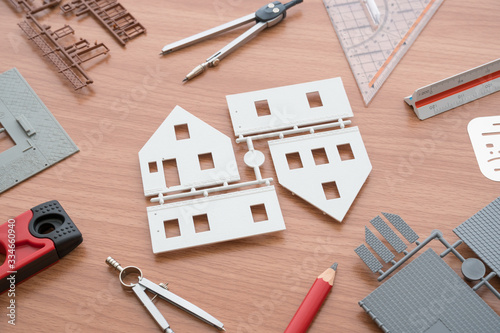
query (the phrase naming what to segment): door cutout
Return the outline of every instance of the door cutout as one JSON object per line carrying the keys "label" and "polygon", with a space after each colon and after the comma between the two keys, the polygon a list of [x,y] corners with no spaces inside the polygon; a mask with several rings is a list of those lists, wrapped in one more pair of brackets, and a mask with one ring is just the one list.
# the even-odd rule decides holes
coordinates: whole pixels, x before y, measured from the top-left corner
{"label": "door cutout", "polygon": [[171,159],[169,160],[165,160],[162,162],[163,166],[166,187],[168,187],[177,186],[181,184],[179,175],[177,165],[176,159]]}

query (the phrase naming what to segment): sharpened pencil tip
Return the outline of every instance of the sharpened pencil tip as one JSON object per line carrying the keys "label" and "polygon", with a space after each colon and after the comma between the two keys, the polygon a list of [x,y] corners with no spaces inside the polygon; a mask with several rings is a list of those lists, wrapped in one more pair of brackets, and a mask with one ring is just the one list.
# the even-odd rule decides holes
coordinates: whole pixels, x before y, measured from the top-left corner
{"label": "sharpened pencil tip", "polygon": [[335,272],[337,269],[338,264],[336,263],[334,263],[331,267]]}

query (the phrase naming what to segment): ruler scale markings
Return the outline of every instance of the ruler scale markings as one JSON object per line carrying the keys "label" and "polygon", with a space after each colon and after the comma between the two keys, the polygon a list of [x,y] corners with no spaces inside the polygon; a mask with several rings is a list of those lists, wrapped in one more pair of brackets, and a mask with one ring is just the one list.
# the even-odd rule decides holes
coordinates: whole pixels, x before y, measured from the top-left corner
{"label": "ruler scale markings", "polygon": [[439,100],[459,93],[469,89],[473,88],[490,81],[496,79],[500,78],[500,71],[496,72],[488,75],[463,84],[442,92],[435,95],[419,101],[415,103],[416,107],[421,107],[430,104]]}
{"label": "ruler scale markings", "polygon": [[363,19],[360,23],[359,20],[356,14],[359,11],[354,11],[354,8],[352,7],[350,7],[355,23],[357,27],[359,27],[361,26],[359,25],[364,23],[364,21]]}
{"label": "ruler scale markings", "polygon": [[[463,83],[469,80],[474,80],[482,77],[491,73],[492,71],[490,67],[493,65],[495,72],[500,70],[500,62],[497,60],[493,61],[493,62],[477,67],[465,72],[456,75],[440,81],[425,87],[418,90],[418,95],[415,97],[419,98],[424,97],[425,94],[436,94],[448,90],[452,87]],[[426,88],[433,91],[427,91],[423,89]],[[483,71],[480,67],[484,67]]]}
{"label": "ruler scale markings", "polygon": [[355,55],[357,56],[370,55],[376,53],[383,52],[380,50],[376,50],[368,52],[367,52]]}
{"label": "ruler scale markings", "polygon": [[387,59],[386,61],[379,70],[373,79],[370,81],[369,86],[374,86],[375,82],[385,69],[388,64],[393,58],[399,50],[403,44],[406,44],[406,41],[410,35],[415,29],[421,21],[422,19],[434,3],[437,0],[432,0],[427,6],[422,13],[416,20],[414,23],[405,35],[397,45],[391,54]]}
{"label": "ruler scale markings", "polygon": [[[339,7],[349,5],[356,4],[357,2],[358,1],[354,1],[345,3],[334,4],[333,7]],[[329,8],[329,6],[326,7]]]}
{"label": "ruler scale markings", "polygon": [[500,91],[500,58],[493,61],[471,69],[448,78],[423,87],[416,90],[412,96],[404,98],[405,100],[414,110],[418,118],[422,120],[475,100],[498,91]]}
{"label": "ruler scale markings", "polygon": [[[342,31],[344,31],[355,30],[359,28],[357,27],[350,27],[352,28],[347,28]],[[364,26],[360,26],[360,28],[366,28],[370,27],[370,25],[366,25]]]}

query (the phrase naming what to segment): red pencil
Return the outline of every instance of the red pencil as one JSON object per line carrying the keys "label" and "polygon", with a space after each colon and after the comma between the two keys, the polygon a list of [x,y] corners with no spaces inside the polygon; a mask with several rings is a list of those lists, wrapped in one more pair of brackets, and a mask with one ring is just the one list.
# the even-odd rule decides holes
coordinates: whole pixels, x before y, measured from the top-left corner
{"label": "red pencil", "polygon": [[334,263],[331,267],[324,271],[316,280],[306,296],[286,329],[284,333],[301,333],[306,332],[308,328],[332,287],[336,275],[337,263]]}

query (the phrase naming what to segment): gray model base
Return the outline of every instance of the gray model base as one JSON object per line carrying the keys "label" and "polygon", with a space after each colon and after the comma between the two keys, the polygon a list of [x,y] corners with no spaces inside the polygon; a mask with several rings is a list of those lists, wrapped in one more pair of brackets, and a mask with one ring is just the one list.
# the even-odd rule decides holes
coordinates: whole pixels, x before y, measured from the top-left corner
{"label": "gray model base", "polygon": [[461,238],[499,277],[500,275],[500,196],[492,202],[463,223],[453,230],[457,236]]}
{"label": "gray model base", "polygon": [[0,193],[71,155],[78,152],[78,148],[61,126],[18,71],[15,68],[0,74],[0,131],[3,127],[14,142],[14,146],[0,153]]}
{"label": "gray model base", "polygon": [[447,333],[500,332],[500,317],[458,276],[431,248],[418,257],[361,301],[358,303],[368,313],[384,332],[411,333]]}

